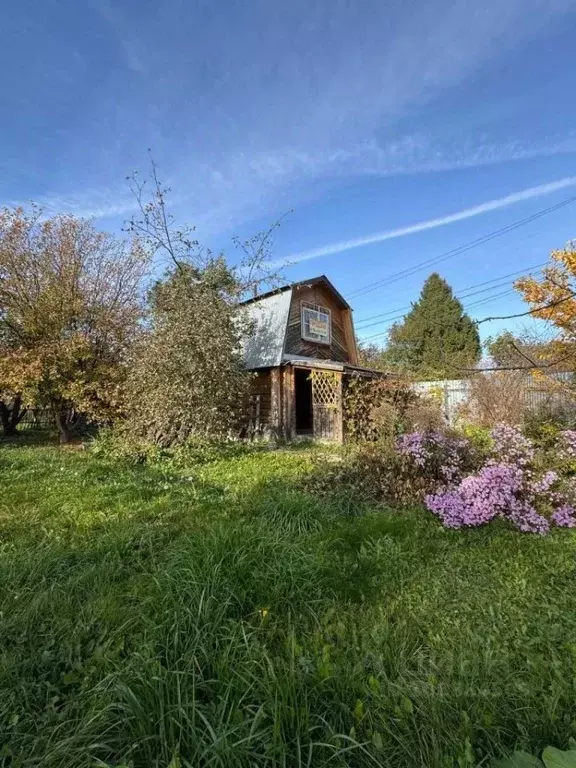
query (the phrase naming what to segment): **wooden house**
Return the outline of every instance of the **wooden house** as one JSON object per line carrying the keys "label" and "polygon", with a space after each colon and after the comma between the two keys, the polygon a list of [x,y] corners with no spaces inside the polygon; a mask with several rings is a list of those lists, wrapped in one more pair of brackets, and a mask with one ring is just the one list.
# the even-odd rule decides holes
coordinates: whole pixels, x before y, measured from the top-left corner
{"label": "wooden house", "polygon": [[383,375],[358,365],[358,355],[351,307],[325,275],[276,289],[244,302],[251,321],[251,333],[244,346],[245,366],[255,373],[251,401],[251,428],[254,433],[291,439],[301,436],[342,442],[344,435],[342,397],[344,388],[351,377]]}

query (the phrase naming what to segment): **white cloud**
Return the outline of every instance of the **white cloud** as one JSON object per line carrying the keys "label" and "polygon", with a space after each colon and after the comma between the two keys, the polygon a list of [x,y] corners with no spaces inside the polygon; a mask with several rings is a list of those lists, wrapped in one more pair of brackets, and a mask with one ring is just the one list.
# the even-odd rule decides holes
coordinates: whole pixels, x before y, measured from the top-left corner
{"label": "white cloud", "polygon": [[525,189],[501,198],[494,199],[472,207],[467,208],[445,216],[423,221],[404,227],[384,231],[333,243],[289,256],[286,261],[290,263],[297,263],[343,252],[357,248],[409,235],[444,226],[507,207],[528,200],[541,197],[566,188],[576,186],[576,175],[552,182]]}
{"label": "white cloud", "polygon": [[10,201],[9,206],[26,206],[28,202],[33,202],[42,208],[47,214],[51,215],[59,213],[72,215],[83,218],[109,218],[127,215],[137,210],[137,203],[134,197],[127,188],[124,193],[114,189],[102,188],[89,190],[80,193],[68,194],[59,194],[39,196],[32,201]]}
{"label": "white cloud", "polygon": [[[303,192],[300,188],[310,181],[330,183],[340,178],[367,176],[389,176],[428,173],[493,164],[526,158],[576,151],[576,136],[554,137],[535,143],[512,141],[501,144],[488,142],[481,136],[476,144],[470,138],[459,146],[455,142],[444,146],[421,134],[411,134],[381,145],[372,139],[346,149],[309,152],[289,147],[255,153],[234,153],[230,155],[203,159],[199,162],[192,158],[170,177],[169,184],[174,191],[170,196],[170,206],[180,206],[181,215],[198,226],[201,238],[225,232],[253,216],[255,212],[268,214],[272,217],[295,207],[304,194],[315,194],[315,190]],[[136,202],[124,182],[113,185],[86,189],[79,192],[57,193],[37,197],[35,201],[49,213],[64,212],[87,218],[103,219],[128,216],[136,210]],[[394,237],[410,234],[402,228]],[[466,219],[483,211],[461,216]],[[328,254],[319,253],[305,258],[313,258]],[[305,253],[315,254],[320,248]],[[296,259],[301,260],[302,254],[297,254]],[[159,171],[164,176],[162,164]]]}
{"label": "white cloud", "polygon": [[[109,0],[92,0],[92,5],[119,54],[108,68],[98,61],[98,87],[90,88],[91,100],[65,136],[64,152],[48,177],[56,192],[77,188],[78,194],[56,194],[45,201],[48,208],[101,217],[122,216],[134,209],[121,179],[131,168],[146,166],[146,148],[151,147],[164,175],[171,175],[171,186],[187,203],[181,214],[201,226],[200,236],[223,232],[253,217],[272,217],[324,191],[329,184],[344,177],[422,173],[487,164],[576,150],[575,135],[531,141],[529,121],[522,125],[519,138],[502,139],[500,117],[486,124],[482,102],[472,106],[460,125],[461,113],[447,112],[448,122],[438,121],[437,104],[449,111],[446,93],[496,67],[503,68],[512,50],[543,33],[574,6],[573,0],[486,0],[438,0],[434,3],[418,2],[413,9],[401,2],[382,3],[372,0],[360,15],[356,5],[319,0],[271,3],[261,0],[235,6],[233,16],[226,10],[203,13],[199,5],[173,0],[148,5],[135,15],[128,15]],[[123,80],[119,61],[138,76]],[[427,106],[435,105],[432,123],[427,122]],[[502,104],[489,102],[497,92],[485,96],[492,110]],[[94,184],[110,185],[92,190]]]}

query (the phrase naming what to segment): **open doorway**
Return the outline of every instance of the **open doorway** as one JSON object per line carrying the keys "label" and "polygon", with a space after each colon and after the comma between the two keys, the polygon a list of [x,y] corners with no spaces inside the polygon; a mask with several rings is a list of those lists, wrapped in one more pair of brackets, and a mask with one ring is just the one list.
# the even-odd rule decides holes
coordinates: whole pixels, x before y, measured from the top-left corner
{"label": "open doorway", "polygon": [[296,431],[297,435],[313,435],[313,412],[312,389],[312,381],[310,377],[310,370],[298,368],[294,370],[295,376],[295,401]]}

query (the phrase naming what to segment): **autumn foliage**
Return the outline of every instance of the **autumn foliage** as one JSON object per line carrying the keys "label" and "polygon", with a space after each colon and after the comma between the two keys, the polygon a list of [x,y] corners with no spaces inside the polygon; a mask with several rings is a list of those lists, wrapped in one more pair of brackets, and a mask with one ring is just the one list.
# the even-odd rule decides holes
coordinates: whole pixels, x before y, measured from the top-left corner
{"label": "autumn foliage", "polygon": [[550,257],[552,262],[543,269],[541,279],[531,276],[519,279],[516,284],[524,299],[532,308],[532,316],[552,323],[561,331],[565,340],[576,338],[576,248],[572,244],[566,248],[553,251]]}
{"label": "autumn foliage", "polygon": [[27,212],[19,208],[0,212],[0,380],[3,393],[21,398],[24,404],[49,407],[53,411],[62,441],[66,442],[75,423],[80,416],[89,415],[101,420],[111,418],[115,410],[120,386],[125,370],[126,350],[138,332],[141,313],[141,284],[148,266],[147,256],[136,239],[127,243],[95,228],[91,222],[68,216],[42,217],[38,209]]}
{"label": "autumn foliage", "polygon": [[180,445],[194,438],[218,438],[237,433],[248,394],[250,375],[243,367],[240,340],[245,327],[238,305],[239,282],[220,257],[200,268],[181,263],[156,284],[150,295],[146,326],[132,352],[132,362],[126,384],[124,397],[125,415],[123,430],[128,438],[164,446]]}

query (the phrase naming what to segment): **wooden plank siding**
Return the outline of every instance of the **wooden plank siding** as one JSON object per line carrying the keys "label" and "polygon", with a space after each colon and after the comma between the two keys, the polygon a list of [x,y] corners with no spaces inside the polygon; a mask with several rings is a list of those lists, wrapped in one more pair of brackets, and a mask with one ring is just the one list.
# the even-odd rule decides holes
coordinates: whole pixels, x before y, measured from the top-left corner
{"label": "wooden plank siding", "polygon": [[270,423],[271,409],[271,377],[270,370],[263,370],[258,372],[253,376],[250,388],[250,394],[260,396],[260,420],[263,425],[267,425]]}
{"label": "wooden plank siding", "polygon": [[[294,287],[289,315],[284,351],[287,354],[299,355],[319,359],[328,359],[340,362],[354,362],[355,354],[355,344],[352,350],[353,337],[351,329],[350,310],[343,308],[330,291],[321,285]],[[301,302],[307,302],[320,305],[330,310],[331,314],[332,337],[330,345],[307,341],[301,338]]]}
{"label": "wooden plank siding", "polygon": [[295,385],[294,370],[292,366],[285,366],[283,370],[282,392],[283,406],[283,435],[285,439],[291,439],[295,437],[296,433],[295,393]]}
{"label": "wooden plank siding", "polygon": [[270,374],[271,380],[271,404],[269,425],[275,435],[279,436],[281,432],[282,426],[282,368],[271,368]]}

